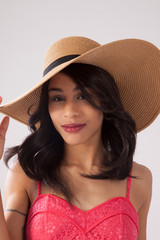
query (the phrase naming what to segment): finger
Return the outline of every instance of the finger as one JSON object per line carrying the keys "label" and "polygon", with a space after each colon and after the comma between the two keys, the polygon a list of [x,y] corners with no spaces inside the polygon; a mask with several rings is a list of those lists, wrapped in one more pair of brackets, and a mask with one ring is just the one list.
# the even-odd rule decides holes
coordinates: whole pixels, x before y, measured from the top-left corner
{"label": "finger", "polygon": [[9,123],[9,117],[7,116],[5,117],[4,117],[0,125],[0,159],[2,157],[3,153],[4,146],[5,140],[6,131],[7,131]]}
{"label": "finger", "polygon": [[5,137],[6,132],[8,128],[9,122],[9,117],[7,116],[5,117],[4,117],[0,125],[0,137]]}
{"label": "finger", "polygon": [[0,95],[0,105],[2,101],[2,97]]}

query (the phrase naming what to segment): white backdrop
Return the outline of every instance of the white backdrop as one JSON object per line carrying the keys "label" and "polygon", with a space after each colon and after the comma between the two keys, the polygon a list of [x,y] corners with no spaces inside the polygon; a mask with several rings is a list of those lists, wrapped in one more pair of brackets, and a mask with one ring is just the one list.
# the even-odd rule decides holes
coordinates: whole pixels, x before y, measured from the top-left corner
{"label": "white backdrop", "polygon": [[[3,102],[9,101],[26,91],[39,81],[42,75],[42,65],[44,56],[47,50],[52,43],[63,37],[74,35],[89,37],[102,44],[119,39],[130,38],[138,38],[148,40],[160,48],[160,0],[77,0],[0,0],[0,94],[3,98]],[[138,134],[137,145],[134,161],[145,165],[151,169],[153,176],[153,196],[148,218],[147,236],[149,240],[160,240],[159,222],[160,210],[160,159],[160,115],[149,127],[142,132]],[[26,126],[11,119],[6,141],[6,148],[20,143],[29,132]],[[0,162],[0,183],[3,195],[5,178],[7,170],[2,161]],[[2,120],[2,113],[0,116]]]}

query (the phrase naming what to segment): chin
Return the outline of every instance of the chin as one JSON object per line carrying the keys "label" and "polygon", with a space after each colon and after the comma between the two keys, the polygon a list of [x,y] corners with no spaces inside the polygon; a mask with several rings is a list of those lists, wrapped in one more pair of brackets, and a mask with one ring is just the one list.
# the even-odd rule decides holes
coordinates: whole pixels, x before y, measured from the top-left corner
{"label": "chin", "polygon": [[66,144],[74,146],[84,144],[86,144],[82,141],[64,141]]}
{"label": "chin", "polygon": [[83,141],[81,137],[81,139],[77,139],[73,138],[71,139],[63,138],[64,142],[69,145],[74,145],[72,146],[76,145],[85,144],[84,138]]}

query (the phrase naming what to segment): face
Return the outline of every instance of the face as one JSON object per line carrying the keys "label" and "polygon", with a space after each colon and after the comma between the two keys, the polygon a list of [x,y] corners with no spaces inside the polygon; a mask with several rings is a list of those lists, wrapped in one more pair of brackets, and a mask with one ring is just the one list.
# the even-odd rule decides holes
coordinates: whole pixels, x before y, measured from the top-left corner
{"label": "face", "polygon": [[81,91],[71,77],[70,77],[63,73],[59,73],[50,80],[48,90],[49,101],[48,106],[50,116],[55,127],[60,134],[64,140],[66,144],[73,145],[85,144],[94,142],[101,139],[101,131],[103,119],[103,113],[92,106],[88,102],[84,97]]}

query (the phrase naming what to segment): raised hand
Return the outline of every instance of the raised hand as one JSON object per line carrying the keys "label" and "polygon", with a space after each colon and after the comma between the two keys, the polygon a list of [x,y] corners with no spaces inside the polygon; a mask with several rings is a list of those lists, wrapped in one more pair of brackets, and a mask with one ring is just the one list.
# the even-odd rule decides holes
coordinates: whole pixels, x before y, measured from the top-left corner
{"label": "raised hand", "polygon": [[[7,116],[5,117],[4,117],[0,124],[0,160],[2,157],[4,148],[5,140],[6,131],[7,131],[9,123],[9,117]],[[2,101],[2,100],[1,96],[0,99],[0,105]]]}

